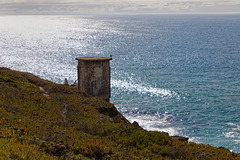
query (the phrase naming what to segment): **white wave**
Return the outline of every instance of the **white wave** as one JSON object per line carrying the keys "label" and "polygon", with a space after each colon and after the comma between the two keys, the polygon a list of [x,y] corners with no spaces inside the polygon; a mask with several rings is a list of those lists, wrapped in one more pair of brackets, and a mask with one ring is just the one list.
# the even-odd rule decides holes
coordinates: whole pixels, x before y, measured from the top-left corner
{"label": "white wave", "polygon": [[132,124],[135,120],[143,129],[150,131],[155,131],[166,132],[171,136],[175,136],[177,135],[187,137],[189,138],[189,142],[201,143],[200,138],[198,137],[189,137],[189,136],[182,133],[182,130],[184,130],[184,128],[176,127],[172,127],[170,122],[167,120],[170,115],[166,115],[165,113],[163,119],[156,115],[140,114],[124,114],[124,115]]}
{"label": "white wave", "polygon": [[240,125],[239,125],[232,123],[226,123],[234,128],[231,129],[231,131],[224,133],[223,133],[225,137],[234,138],[239,138],[235,140],[233,141],[237,142],[240,142],[239,137],[240,135],[240,131],[239,133],[240,129]]}
{"label": "white wave", "polygon": [[236,127],[231,130],[240,131],[240,125],[239,125],[232,123],[226,123],[229,125],[234,126]]}
{"label": "white wave", "polygon": [[235,141],[233,142],[240,143],[240,140],[233,140]]}
{"label": "white wave", "polygon": [[234,137],[239,137],[239,133],[230,131],[230,132],[225,133],[223,134],[227,137],[236,138]]}
{"label": "white wave", "polygon": [[232,126],[236,126],[236,124],[229,122],[231,123],[227,123],[227,124]]}
{"label": "white wave", "polygon": [[169,123],[167,120],[169,116],[168,115],[164,115],[163,119],[156,115],[142,114],[124,114],[124,115],[132,124],[134,121],[138,122],[141,127],[147,130],[152,131],[161,131],[169,133],[169,135],[177,135],[181,132],[178,131],[182,130],[179,128],[175,128],[170,125],[170,121]]}
{"label": "white wave", "polygon": [[177,96],[178,98],[178,95],[174,92],[166,89],[156,88],[149,85],[143,85],[135,83],[130,81],[126,81],[118,80],[113,79],[111,83],[112,87],[114,87],[120,89],[124,91],[131,92],[139,92],[137,93],[151,96],[159,96],[164,98],[165,97],[170,97]]}

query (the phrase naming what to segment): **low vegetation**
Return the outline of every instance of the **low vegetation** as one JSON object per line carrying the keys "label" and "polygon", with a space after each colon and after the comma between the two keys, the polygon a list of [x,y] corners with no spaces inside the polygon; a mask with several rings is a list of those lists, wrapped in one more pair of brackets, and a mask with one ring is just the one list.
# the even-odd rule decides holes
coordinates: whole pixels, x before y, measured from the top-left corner
{"label": "low vegetation", "polygon": [[154,159],[160,160],[163,159],[197,159],[201,160],[212,159],[240,159],[240,154],[232,153],[223,147],[216,148],[209,145],[197,144],[192,142],[182,141],[173,138],[162,132],[152,131],[147,131],[131,124],[117,111],[114,105],[96,97],[91,97],[84,93],[79,91],[74,87],[58,84],[41,79],[29,73],[19,72],[4,68],[0,68],[0,159],[23,159],[45,159],[79,160],[86,159]]}

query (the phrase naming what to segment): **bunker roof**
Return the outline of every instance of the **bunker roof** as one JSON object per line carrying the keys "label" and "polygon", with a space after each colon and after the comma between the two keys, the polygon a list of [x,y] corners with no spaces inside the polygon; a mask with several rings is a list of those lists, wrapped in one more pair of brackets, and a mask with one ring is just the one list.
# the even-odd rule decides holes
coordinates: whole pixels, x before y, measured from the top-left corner
{"label": "bunker roof", "polygon": [[76,58],[76,60],[81,61],[108,61],[113,59],[110,57],[78,57],[80,58]]}

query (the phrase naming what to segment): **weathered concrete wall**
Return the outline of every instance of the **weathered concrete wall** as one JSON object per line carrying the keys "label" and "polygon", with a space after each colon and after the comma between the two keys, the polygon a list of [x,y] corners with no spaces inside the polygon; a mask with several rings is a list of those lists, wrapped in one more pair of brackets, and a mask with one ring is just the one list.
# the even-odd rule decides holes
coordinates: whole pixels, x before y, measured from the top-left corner
{"label": "weathered concrete wall", "polygon": [[77,61],[78,59],[78,86],[79,90],[83,91],[93,96],[97,96],[109,101],[109,100],[111,96],[110,85],[110,60],[112,60],[112,58],[108,57],[83,57],[81,58],[76,58]]}

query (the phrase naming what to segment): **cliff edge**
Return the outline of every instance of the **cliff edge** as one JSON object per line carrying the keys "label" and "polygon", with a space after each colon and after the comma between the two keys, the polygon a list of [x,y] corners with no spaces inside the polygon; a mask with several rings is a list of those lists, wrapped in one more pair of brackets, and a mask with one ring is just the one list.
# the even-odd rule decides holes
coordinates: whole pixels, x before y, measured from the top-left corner
{"label": "cliff edge", "polygon": [[143,129],[136,123],[131,124],[116,108],[113,104],[107,102],[99,98],[92,97],[76,89],[76,87],[58,84],[42,79],[29,73],[16,71],[2,67],[0,70],[0,159],[65,159],[69,160],[82,159],[178,159],[240,159],[240,154],[231,152],[223,147],[217,148],[209,145],[197,144],[192,142],[188,142],[186,138],[182,137],[170,137],[167,133],[154,131],[147,131]]}

